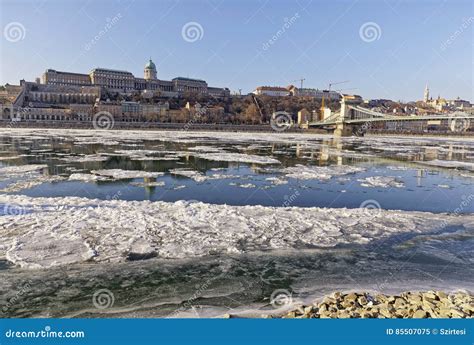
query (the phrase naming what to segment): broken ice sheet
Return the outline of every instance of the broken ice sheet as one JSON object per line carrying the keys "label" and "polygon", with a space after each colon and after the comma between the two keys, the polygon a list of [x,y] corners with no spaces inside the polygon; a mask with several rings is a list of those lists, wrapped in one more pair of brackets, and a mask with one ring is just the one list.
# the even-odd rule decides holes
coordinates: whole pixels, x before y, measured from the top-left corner
{"label": "broken ice sheet", "polygon": [[4,257],[13,263],[26,268],[49,267],[87,261],[104,262],[126,261],[131,254],[142,257],[185,258],[228,253],[238,254],[252,251],[294,249],[305,247],[334,247],[340,244],[364,244],[402,233],[420,233],[431,232],[439,226],[468,226],[474,224],[474,214],[453,215],[418,212],[357,209],[248,206],[238,206],[207,204],[199,202],[163,202],[112,200],[98,200],[74,197],[46,198],[34,198],[22,195],[0,195],[0,203],[13,204],[32,211],[18,215],[5,215],[0,218],[0,227],[9,230],[0,232],[0,257]]}

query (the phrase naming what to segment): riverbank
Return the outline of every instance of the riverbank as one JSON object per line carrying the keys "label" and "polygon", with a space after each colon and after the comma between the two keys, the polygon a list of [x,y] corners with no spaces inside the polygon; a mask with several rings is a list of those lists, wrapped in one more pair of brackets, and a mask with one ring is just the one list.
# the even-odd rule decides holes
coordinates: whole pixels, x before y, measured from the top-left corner
{"label": "riverbank", "polygon": [[[269,124],[261,124],[249,125],[243,124],[195,123],[191,122],[185,123],[136,122],[124,122],[116,121],[104,130],[155,131],[167,131],[224,132],[259,133],[273,133],[278,134],[283,133],[274,130]],[[95,130],[94,125],[91,121],[48,121],[50,120],[16,122],[0,120],[0,128],[21,129],[46,129]],[[474,138],[474,132],[439,132],[435,131],[425,132],[416,132],[385,130],[371,130],[364,135],[385,136],[397,136],[408,137],[412,136],[423,137],[447,138],[451,137],[456,138]],[[295,125],[282,132],[289,133],[328,135],[332,137],[332,131],[316,128],[303,129]]]}
{"label": "riverbank", "polygon": [[396,295],[374,294],[366,292],[357,292],[345,293],[337,292],[325,297],[321,301],[308,305],[303,305],[289,312],[282,314],[269,317],[286,318],[472,318],[474,315],[474,297],[471,293],[463,291],[448,293],[441,291],[427,291],[425,292],[406,292]]}

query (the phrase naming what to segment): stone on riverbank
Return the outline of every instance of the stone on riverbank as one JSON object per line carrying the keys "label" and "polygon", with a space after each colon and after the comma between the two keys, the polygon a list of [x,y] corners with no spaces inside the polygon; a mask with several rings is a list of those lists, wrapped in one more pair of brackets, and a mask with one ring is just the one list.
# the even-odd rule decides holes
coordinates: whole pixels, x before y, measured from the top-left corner
{"label": "stone on riverbank", "polygon": [[398,295],[371,294],[366,292],[360,293],[353,292],[345,294],[337,292],[323,298],[322,301],[313,305],[300,307],[282,316],[284,318],[470,318],[474,317],[474,296],[466,292],[457,292],[449,294],[441,291],[429,291],[425,292],[405,292]]}

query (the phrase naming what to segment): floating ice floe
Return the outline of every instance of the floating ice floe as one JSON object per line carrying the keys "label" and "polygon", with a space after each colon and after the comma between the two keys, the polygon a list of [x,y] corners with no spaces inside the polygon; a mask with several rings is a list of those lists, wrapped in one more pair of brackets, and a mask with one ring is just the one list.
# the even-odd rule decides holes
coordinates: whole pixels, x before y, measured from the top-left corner
{"label": "floating ice floe", "polygon": [[201,154],[196,154],[195,157],[208,160],[215,161],[222,161],[243,163],[256,164],[281,164],[278,160],[270,157],[254,155],[238,153],[203,153]]}
{"label": "floating ice floe", "polygon": [[162,151],[156,150],[149,150],[142,149],[138,150],[116,150],[114,151],[115,153],[124,155],[128,156],[147,155],[158,154],[162,153]]}
{"label": "floating ice floe", "polygon": [[0,190],[0,192],[12,193],[13,192],[19,192],[19,191],[36,187],[45,183],[53,183],[61,181],[66,178],[56,175],[32,175],[31,177],[25,180],[20,180],[13,183],[9,184],[4,188]]}
{"label": "floating ice floe", "polygon": [[178,169],[173,169],[169,170],[169,173],[173,175],[177,175],[185,177],[190,178],[197,182],[203,182],[207,180],[207,177],[203,174],[197,171],[192,170],[184,168],[176,168]]}
{"label": "floating ice floe", "polygon": [[43,169],[47,169],[47,165],[41,164],[32,164],[30,165],[11,166],[1,167],[0,170],[0,175],[4,175],[3,174],[11,176],[14,175],[19,175],[32,172],[36,172],[41,170]]}
{"label": "floating ice floe", "polygon": [[95,175],[99,175],[118,180],[119,179],[124,179],[145,178],[152,178],[162,176],[165,174],[161,172],[151,172],[135,170],[110,169],[103,169],[101,170],[92,170],[91,173]]}
{"label": "floating ice floe", "polygon": [[425,233],[439,230],[445,227],[458,226],[472,227],[474,223],[474,214],[451,215],[416,212],[357,209],[336,209],[288,207],[242,206],[219,205],[181,201],[172,203],[143,201],[99,200],[73,197],[55,198],[33,198],[21,195],[5,195],[0,195],[0,204],[14,205],[29,212],[0,216],[0,258],[5,258],[13,263],[26,268],[41,268],[88,261],[102,263],[124,261],[131,257],[189,258],[217,254],[234,254],[258,251],[327,247],[348,244],[364,244],[402,233]]}
{"label": "floating ice floe", "polygon": [[163,181],[153,181],[151,182],[134,182],[130,183],[131,185],[141,187],[160,187],[165,185],[165,182]]}
{"label": "floating ice floe", "polygon": [[58,158],[60,159],[69,162],[81,163],[86,162],[97,162],[106,161],[110,158],[109,157],[99,154],[90,154],[92,155],[87,155],[71,156],[62,158]]}
{"label": "floating ice floe", "polygon": [[256,188],[256,185],[251,183],[240,183],[232,182],[228,184],[230,185],[242,188]]}
{"label": "floating ice floe", "polygon": [[74,145],[98,145],[113,146],[120,145],[120,143],[119,141],[107,140],[93,140],[89,141],[78,141],[74,142]]}
{"label": "floating ice floe", "polygon": [[324,166],[308,166],[299,164],[294,166],[285,168],[279,171],[285,174],[287,178],[292,178],[296,179],[309,180],[313,179],[318,180],[326,180],[330,179],[334,176],[341,176],[355,173],[364,171],[365,169],[359,167],[353,166],[344,165]]}
{"label": "floating ice floe", "polygon": [[177,169],[173,169],[169,170],[169,173],[173,175],[177,175],[190,178],[197,182],[204,182],[210,180],[225,179],[229,179],[240,178],[240,176],[234,175],[221,174],[217,173],[210,175],[206,175],[200,172],[193,170],[185,168],[175,168]]}
{"label": "floating ice floe", "polygon": [[429,166],[452,168],[463,169],[465,170],[474,171],[474,162],[453,161],[447,160],[441,160],[435,159],[437,160],[425,161],[419,161],[416,163]]}
{"label": "floating ice floe", "polygon": [[288,184],[288,181],[282,178],[278,177],[270,177],[265,179],[266,181],[270,181],[273,185],[279,185]]}
{"label": "floating ice floe", "polygon": [[117,150],[112,154],[108,155],[115,155],[128,157],[130,160],[139,161],[176,161],[180,160],[179,152],[171,151],[148,150],[141,149],[139,150]]}
{"label": "floating ice floe", "polygon": [[170,156],[159,157],[155,156],[145,156],[141,157],[131,156],[130,159],[134,161],[176,161],[180,160],[180,158],[175,156],[176,157]]}
{"label": "floating ice floe", "polygon": [[214,153],[218,153],[223,151],[221,148],[208,146],[197,146],[193,147],[189,147],[188,150],[191,151],[203,152]]}
{"label": "floating ice floe", "polygon": [[363,179],[358,179],[359,182],[361,182],[361,186],[366,187],[371,187],[390,188],[388,187],[402,188],[405,186],[404,183],[395,177],[387,176],[370,176],[372,177],[367,177]]}
{"label": "floating ice floe", "polygon": [[10,156],[0,157],[0,161],[12,160],[21,158],[21,156],[17,155],[13,156]]}
{"label": "floating ice floe", "polygon": [[97,175],[84,173],[74,173],[69,176],[69,180],[72,181],[92,182],[101,181],[110,181],[110,179],[104,176]]}

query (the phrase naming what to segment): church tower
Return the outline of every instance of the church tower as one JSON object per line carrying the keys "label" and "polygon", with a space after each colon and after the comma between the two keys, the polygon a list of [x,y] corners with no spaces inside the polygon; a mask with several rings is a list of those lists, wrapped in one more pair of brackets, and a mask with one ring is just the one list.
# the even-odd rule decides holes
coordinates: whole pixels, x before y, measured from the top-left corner
{"label": "church tower", "polygon": [[427,83],[425,88],[423,101],[426,103],[429,101],[429,90],[428,85]]}
{"label": "church tower", "polygon": [[144,73],[144,79],[149,80],[156,80],[157,78],[157,72],[156,67],[152,60],[151,61],[151,57],[149,61],[145,66]]}

